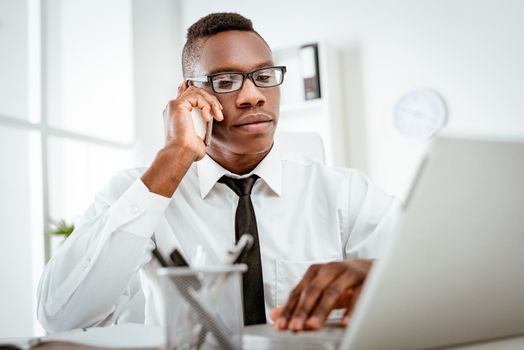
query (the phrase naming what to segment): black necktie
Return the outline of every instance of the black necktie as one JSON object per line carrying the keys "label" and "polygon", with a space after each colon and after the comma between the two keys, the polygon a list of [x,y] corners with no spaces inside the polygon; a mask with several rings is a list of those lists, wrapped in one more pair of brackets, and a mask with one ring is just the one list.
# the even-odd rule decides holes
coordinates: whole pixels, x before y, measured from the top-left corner
{"label": "black necktie", "polygon": [[239,197],[238,205],[236,210],[235,219],[235,241],[239,240],[242,234],[249,233],[253,236],[254,243],[250,250],[242,254],[239,258],[239,263],[244,263],[248,266],[248,270],[243,277],[243,297],[244,319],[244,325],[262,324],[266,322],[262,270],[258,232],[255,214],[250,195],[255,182],[259,177],[253,174],[251,177],[236,179],[224,176],[218,181],[225,184],[235,192]]}

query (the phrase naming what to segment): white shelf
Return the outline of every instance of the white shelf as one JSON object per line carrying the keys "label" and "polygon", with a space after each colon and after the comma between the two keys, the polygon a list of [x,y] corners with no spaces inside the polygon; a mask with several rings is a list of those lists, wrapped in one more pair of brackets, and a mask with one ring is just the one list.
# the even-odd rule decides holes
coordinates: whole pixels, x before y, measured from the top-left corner
{"label": "white shelf", "polygon": [[323,141],[326,153],[326,163],[330,165],[343,166],[348,166],[345,143],[346,137],[345,117],[343,109],[342,84],[340,74],[339,54],[335,48],[323,42],[318,42],[318,51],[320,86],[321,98],[312,100],[305,100],[304,81],[301,75],[299,52],[301,44],[273,50],[275,64],[288,66],[284,83],[281,86],[281,102],[279,128],[279,132],[315,132],[319,134]]}

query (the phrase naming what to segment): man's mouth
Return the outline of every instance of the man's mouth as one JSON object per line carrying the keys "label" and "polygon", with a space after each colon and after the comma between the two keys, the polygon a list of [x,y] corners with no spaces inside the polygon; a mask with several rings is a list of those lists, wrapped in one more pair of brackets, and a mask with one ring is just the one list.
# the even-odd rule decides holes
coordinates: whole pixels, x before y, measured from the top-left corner
{"label": "man's mouth", "polygon": [[266,131],[272,127],[273,120],[270,116],[263,114],[251,114],[241,117],[237,124],[236,122],[233,126],[243,131],[252,132],[262,132]]}

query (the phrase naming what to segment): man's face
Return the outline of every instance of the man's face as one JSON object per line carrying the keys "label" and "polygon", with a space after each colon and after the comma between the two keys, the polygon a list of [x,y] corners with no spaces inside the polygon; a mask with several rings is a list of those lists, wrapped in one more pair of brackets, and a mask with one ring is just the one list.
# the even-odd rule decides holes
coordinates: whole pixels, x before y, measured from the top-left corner
{"label": "man's face", "polygon": [[[214,122],[212,139],[209,151],[223,153],[247,155],[267,152],[271,147],[275,130],[277,125],[280,100],[280,87],[260,88],[255,86],[252,80],[246,78],[241,90],[222,94],[213,93],[211,86],[206,85],[206,90],[216,96],[222,105],[224,118],[223,122]],[[264,41],[254,33],[243,31],[229,31],[210,36],[204,45],[200,60],[195,69],[194,76],[207,75],[222,72],[249,72],[256,69],[273,65],[271,52]]]}

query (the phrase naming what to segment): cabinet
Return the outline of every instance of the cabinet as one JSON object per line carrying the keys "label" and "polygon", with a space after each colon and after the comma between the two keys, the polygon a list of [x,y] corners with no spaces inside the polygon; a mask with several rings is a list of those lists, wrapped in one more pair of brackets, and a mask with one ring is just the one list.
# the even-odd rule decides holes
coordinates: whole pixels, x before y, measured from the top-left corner
{"label": "cabinet", "polygon": [[346,138],[342,96],[342,86],[339,54],[335,48],[324,42],[317,43],[318,51],[318,73],[320,77],[320,84],[321,98],[306,100],[300,62],[300,49],[303,45],[288,47],[277,48],[273,50],[275,65],[286,65],[287,71],[284,82],[281,87],[281,98],[280,117],[278,130],[289,132],[316,132],[320,134],[324,144],[326,155],[326,163],[329,165],[344,166],[348,165],[346,146]]}

